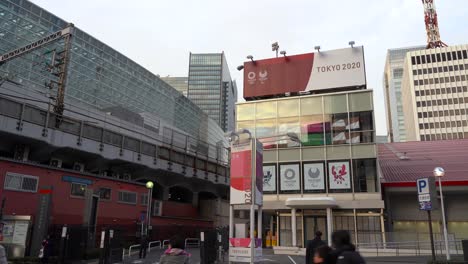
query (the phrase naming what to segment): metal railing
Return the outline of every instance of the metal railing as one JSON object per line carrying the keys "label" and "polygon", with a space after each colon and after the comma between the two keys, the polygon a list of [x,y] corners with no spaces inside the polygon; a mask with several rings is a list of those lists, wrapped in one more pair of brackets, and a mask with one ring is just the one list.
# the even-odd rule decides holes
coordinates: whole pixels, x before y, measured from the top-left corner
{"label": "metal railing", "polygon": [[197,238],[186,238],[185,241],[185,248],[192,247],[200,247],[200,240]]}
{"label": "metal railing", "polygon": [[[371,254],[377,256],[418,256],[431,255],[431,245],[430,241],[406,241],[404,242],[386,242],[364,243],[360,243],[358,246],[359,251],[365,254]],[[454,255],[463,254],[462,245],[461,240],[449,240],[449,250],[450,254]],[[446,253],[445,245],[443,240],[435,240],[434,243],[435,251],[436,255],[442,255]]]}
{"label": "metal railing", "polygon": [[152,245],[158,245],[160,249],[161,247],[162,249],[162,244],[160,240],[156,241],[153,241],[148,244],[148,252],[150,252],[152,247]]}

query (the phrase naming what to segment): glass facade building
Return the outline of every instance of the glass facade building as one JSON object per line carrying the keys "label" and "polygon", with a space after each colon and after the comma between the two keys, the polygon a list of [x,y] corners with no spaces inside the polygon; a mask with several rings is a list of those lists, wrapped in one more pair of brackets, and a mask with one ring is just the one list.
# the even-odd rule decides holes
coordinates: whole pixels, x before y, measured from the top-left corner
{"label": "glass facade building", "polygon": [[416,46],[414,47],[409,47],[393,49],[389,49],[387,53],[383,79],[384,95],[385,99],[387,122],[388,137],[390,142],[404,142],[407,140],[404,120],[402,98],[402,84],[404,60],[407,52],[424,49],[427,47],[423,46]]}
{"label": "glass facade building", "polygon": [[219,124],[224,131],[231,131],[234,129],[235,117],[235,104],[237,101],[237,90],[236,83],[232,81],[224,53],[209,53],[197,54],[191,53],[189,61],[189,69],[188,98],[204,111],[212,119]]}
{"label": "glass facade building", "polygon": [[[157,76],[115,50],[86,33],[78,28],[74,28],[74,32],[71,39],[71,58],[68,68],[65,95],[65,110],[68,104],[82,104],[84,109],[90,107],[102,110],[117,107],[122,107],[132,112],[158,116],[166,124],[210,144],[216,144],[225,140],[222,129],[212,120],[199,107]],[[26,0],[0,0],[0,54],[25,45],[66,27],[68,23],[47,11]],[[47,69],[52,59],[53,51],[60,52],[64,50],[64,41],[58,41],[8,62],[0,67],[0,74],[20,84],[22,88],[43,92],[48,92],[45,83],[55,78]],[[49,91],[53,95],[57,91]]]}
{"label": "glass facade building", "polygon": [[[305,246],[305,241],[314,238],[315,231],[320,230],[327,237],[331,230],[341,229],[350,230],[353,235],[353,243],[365,243],[382,241],[383,221],[383,201],[381,197],[377,163],[375,128],[373,109],[373,90],[358,90],[333,93],[253,101],[237,104],[237,129],[247,129],[263,143],[264,203],[265,219],[270,219],[270,227],[264,228],[279,235],[279,246]],[[332,222],[331,229],[327,227]]]}
{"label": "glass facade building", "polygon": [[170,85],[185,96],[187,97],[188,89],[188,77],[172,77],[168,76],[166,77],[161,77],[162,80]]}

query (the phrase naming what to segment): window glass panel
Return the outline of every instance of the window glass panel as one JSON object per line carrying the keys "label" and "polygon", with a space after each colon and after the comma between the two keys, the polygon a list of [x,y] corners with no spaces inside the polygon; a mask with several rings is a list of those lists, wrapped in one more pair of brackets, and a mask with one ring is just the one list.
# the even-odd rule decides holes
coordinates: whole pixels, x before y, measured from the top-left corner
{"label": "window glass panel", "polygon": [[353,112],[362,111],[368,111],[373,109],[372,104],[372,98],[371,93],[355,93],[349,95],[349,105],[350,111],[355,111]]}
{"label": "window glass panel", "polygon": [[256,122],[256,126],[255,133],[256,137],[259,138],[275,136],[277,135],[277,128],[276,119],[265,119],[263,120],[259,120]]}
{"label": "window glass panel", "polygon": [[377,185],[377,180],[376,159],[357,159],[353,161],[353,170],[354,186],[355,192],[378,192]]}
{"label": "window glass panel", "polygon": [[237,105],[237,120],[241,121],[244,120],[253,120],[255,117],[255,104],[253,103],[251,104],[245,104]]}
{"label": "window glass panel", "polygon": [[101,200],[111,200],[111,189],[109,188],[100,188],[99,191],[99,195]]}
{"label": "window glass panel", "polygon": [[349,143],[349,126],[348,113],[339,113],[341,114],[337,114],[331,115],[331,116],[332,144],[336,145],[337,144],[344,144]]}
{"label": "window glass panel", "polygon": [[307,115],[322,114],[323,110],[322,109],[322,97],[312,97],[308,98],[300,99],[301,109],[301,115]]}
{"label": "window glass panel", "polygon": [[[306,146],[314,146],[325,145],[324,138],[324,129],[328,133],[330,133],[330,123],[326,123],[327,125],[323,122],[323,115],[311,115],[309,116],[302,116],[300,124],[301,128],[302,144]],[[331,144],[328,141],[327,144]]]}
{"label": "window glass panel", "polygon": [[85,184],[71,183],[71,195],[74,196],[84,197],[85,195],[86,186]]}
{"label": "window glass panel", "polygon": [[324,98],[325,106],[324,110],[325,114],[330,114],[347,112],[347,108],[346,95],[336,95],[332,96],[325,96]]}
{"label": "window glass panel", "polygon": [[299,100],[297,99],[289,99],[287,100],[282,100],[278,101],[278,117],[289,117],[298,116],[299,114]]}
{"label": "window glass panel", "polygon": [[275,118],[277,109],[276,108],[276,102],[272,101],[274,102],[267,102],[257,103],[256,106],[256,119]]}

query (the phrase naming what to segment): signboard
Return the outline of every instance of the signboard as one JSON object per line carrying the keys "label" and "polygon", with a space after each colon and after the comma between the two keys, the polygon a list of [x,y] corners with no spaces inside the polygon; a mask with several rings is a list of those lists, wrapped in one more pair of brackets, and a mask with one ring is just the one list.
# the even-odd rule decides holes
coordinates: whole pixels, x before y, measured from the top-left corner
{"label": "signboard", "polygon": [[437,201],[436,191],[435,180],[432,176],[427,178],[423,178],[419,179],[418,178],[416,183],[418,195],[419,209],[427,211],[437,209],[434,207],[438,204]]}
{"label": "signboard", "polygon": [[252,186],[251,182],[252,164],[251,157],[252,151],[250,143],[244,144],[232,145],[231,150],[231,172],[230,195],[230,204],[252,204]]}
{"label": "signboard", "polygon": [[351,188],[351,184],[350,171],[349,161],[342,161],[338,162],[329,162],[328,165],[329,185],[330,189],[349,189]]}
{"label": "signboard", "polygon": [[325,179],[324,164],[322,163],[311,163],[307,164],[303,164],[303,174],[304,190],[313,191],[317,190],[318,191],[325,191]]}
{"label": "signboard", "polygon": [[26,246],[26,240],[28,231],[29,223],[28,221],[16,221],[14,227],[12,242],[12,244],[18,244],[16,245]]}
{"label": "signboard", "polygon": [[[230,204],[250,204],[253,202],[258,205],[262,205],[263,197],[263,150],[261,142],[257,140],[251,140],[249,143],[232,145],[231,150],[231,173]],[[255,201],[252,201],[253,196],[252,187],[255,187]],[[254,176],[252,174],[252,166],[255,166]],[[256,153],[254,157],[252,157],[253,148]],[[254,182],[254,186],[252,186],[252,180],[256,181]],[[255,143],[255,146],[251,145]]]}
{"label": "signboard", "polygon": [[280,190],[283,191],[295,191],[300,190],[300,181],[299,164],[284,164],[280,165]]}
{"label": "signboard", "polygon": [[[252,240],[249,238],[229,238],[230,245],[229,250],[229,261],[234,262],[246,262],[250,263],[252,254],[251,245]],[[262,239],[254,239],[255,244],[254,247],[254,262],[258,262],[262,256]]]}
{"label": "signboard", "polygon": [[276,166],[274,165],[264,165],[263,168],[263,191],[266,192],[276,192]]}
{"label": "signboard", "polygon": [[283,95],[286,93],[294,93],[327,89],[347,87],[365,86],[366,82],[364,60],[364,52],[362,46],[357,46],[352,48],[348,48],[289,56],[269,59],[250,61],[244,63],[244,98],[248,99],[252,98],[277,95]]}
{"label": "signboard", "polygon": [[75,183],[83,184],[87,185],[91,185],[93,182],[93,181],[88,179],[82,178],[71,176],[62,176],[62,181],[70,182]]}

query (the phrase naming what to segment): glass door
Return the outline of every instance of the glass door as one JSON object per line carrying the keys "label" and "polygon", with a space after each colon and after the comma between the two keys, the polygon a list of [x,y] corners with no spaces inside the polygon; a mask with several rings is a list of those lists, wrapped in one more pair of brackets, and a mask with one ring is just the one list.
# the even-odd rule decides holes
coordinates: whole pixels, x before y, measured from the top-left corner
{"label": "glass door", "polygon": [[304,228],[305,240],[311,240],[315,238],[315,234],[317,230],[322,232],[322,240],[326,241],[327,237],[327,226],[326,217],[322,216],[304,216]]}

